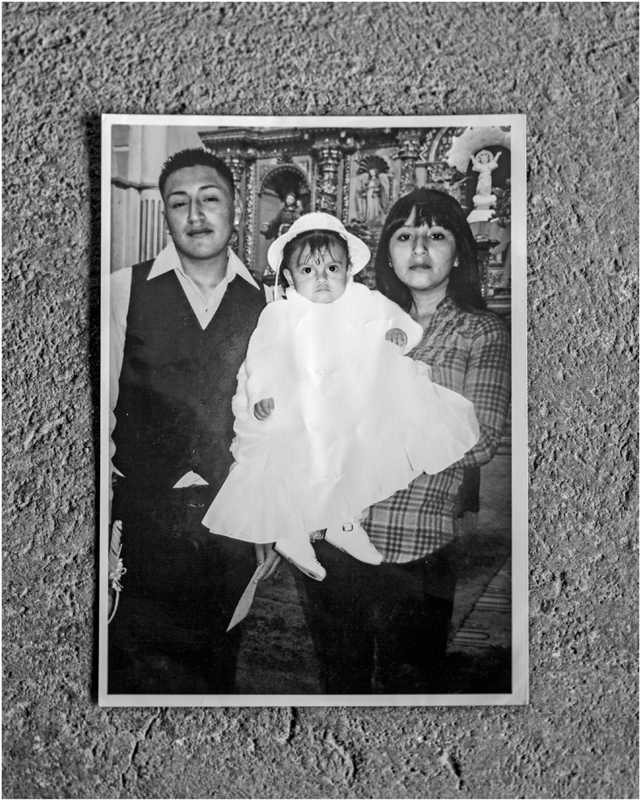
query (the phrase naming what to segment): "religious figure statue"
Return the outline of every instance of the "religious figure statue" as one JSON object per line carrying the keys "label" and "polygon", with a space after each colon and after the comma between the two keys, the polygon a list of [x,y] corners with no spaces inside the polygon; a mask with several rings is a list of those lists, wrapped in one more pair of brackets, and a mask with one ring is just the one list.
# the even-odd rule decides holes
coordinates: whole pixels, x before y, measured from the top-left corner
{"label": "religious figure statue", "polygon": [[[498,167],[498,160],[502,151],[498,151],[494,157],[490,151],[484,149],[471,156],[473,171],[478,172],[479,176],[474,201],[476,205],[487,204],[492,194],[492,177],[491,173]],[[477,204],[477,197],[480,199]]]}
{"label": "religious figure statue", "polygon": [[268,240],[276,238],[286,232],[296,219],[303,214],[303,208],[302,203],[292,191],[286,195],[284,205],[273,220],[264,223],[261,227],[260,233]]}
{"label": "religious figure statue", "polygon": [[358,214],[366,221],[377,224],[383,223],[389,207],[390,186],[388,173],[389,167],[387,163],[382,157],[374,155],[364,157],[359,164],[357,175],[361,176],[356,193],[356,206]]}

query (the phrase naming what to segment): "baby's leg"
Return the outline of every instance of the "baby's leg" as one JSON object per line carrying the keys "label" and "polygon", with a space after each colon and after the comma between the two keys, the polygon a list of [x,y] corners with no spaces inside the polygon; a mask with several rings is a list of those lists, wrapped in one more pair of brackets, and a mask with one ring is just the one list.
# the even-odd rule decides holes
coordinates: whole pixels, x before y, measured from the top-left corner
{"label": "baby's leg", "polygon": [[311,544],[309,534],[304,534],[277,541],[275,545],[275,550],[286,559],[291,562],[303,572],[311,578],[320,581],[325,578],[326,572],[322,565],[317,561],[314,549]]}
{"label": "baby's leg", "polygon": [[367,534],[359,523],[366,518],[368,509],[366,509],[350,521],[342,525],[328,528],[325,535],[326,541],[357,559],[366,563],[376,565],[380,564],[383,558],[379,551],[371,543]]}

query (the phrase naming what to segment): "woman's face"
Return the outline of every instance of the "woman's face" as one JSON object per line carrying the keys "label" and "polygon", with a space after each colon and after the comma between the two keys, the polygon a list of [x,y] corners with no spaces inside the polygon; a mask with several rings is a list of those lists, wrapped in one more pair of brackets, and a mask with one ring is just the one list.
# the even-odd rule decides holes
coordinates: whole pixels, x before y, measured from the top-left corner
{"label": "woman's face", "polygon": [[442,226],[422,224],[417,227],[414,223],[416,213],[414,209],[403,226],[394,232],[389,243],[389,254],[393,269],[399,280],[411,290],[419,292],[434,292],[438,290],[445,291],[456,256],[456,243],[453,233]]}

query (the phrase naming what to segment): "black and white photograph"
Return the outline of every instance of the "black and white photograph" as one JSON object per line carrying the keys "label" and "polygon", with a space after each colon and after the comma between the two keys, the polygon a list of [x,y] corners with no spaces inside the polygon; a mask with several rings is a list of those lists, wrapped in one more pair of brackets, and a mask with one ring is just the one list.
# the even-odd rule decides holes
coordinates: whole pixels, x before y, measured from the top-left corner
{"label": "black and white photograph", "polygon": [[3,2],[3,795],[7,798],[639,798],[638,645],[639,2],[193,2],[26,2]]}
{"label": "black and white photograph", "polygon": [[100,638],[99,702],[105,706],[406,706],[526,704],[528,699],[527,614],[527,535],[525,117],[521,115],[434,117],[204,117],[104,115],[102,119]]}

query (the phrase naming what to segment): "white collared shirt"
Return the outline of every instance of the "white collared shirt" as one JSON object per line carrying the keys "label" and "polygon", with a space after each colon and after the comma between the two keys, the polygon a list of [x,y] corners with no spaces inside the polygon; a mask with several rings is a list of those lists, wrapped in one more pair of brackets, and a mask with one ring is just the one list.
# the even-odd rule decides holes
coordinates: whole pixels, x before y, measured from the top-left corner
{"label": "white collared shirt", "polygon": [[[187,298],[203,330],[208,326],[219,307],[229,282],[237,276],[259,289],[258,285],[247,268],[234,252],[228,247],[228,261],[226,274],[207,299],[194,282],[184,271],[174,243],[170,242],[158,255],[154,261],[147,279],[149,281],[172,270],[174,271]],[[123,361],[127,318],[131,292],[132,268],[126,268],[111,274],[110,362],[110,460],[115,452],[115,446],[111,438],[116,422],[114,411],[117,403],[119,390],[119,380]],[[191,471],[175,485],[176,488],[206,483],[201,477]],[[112,472],[119,473],[111,464]]]}

